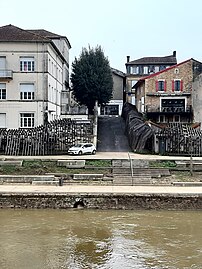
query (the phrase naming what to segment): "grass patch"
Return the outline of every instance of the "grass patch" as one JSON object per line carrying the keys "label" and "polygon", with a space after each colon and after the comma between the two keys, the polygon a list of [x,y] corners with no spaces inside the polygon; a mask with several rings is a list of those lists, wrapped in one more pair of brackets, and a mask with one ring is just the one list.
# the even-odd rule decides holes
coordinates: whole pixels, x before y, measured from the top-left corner
{"label": "grass patch", "polygon": [[176,165],[175,161],[150,161],[149,164],[150,167],[163,168],[169,168],[176,167]]}
{"label": "grass patch", "polygon": [[95,167],[99,168],[97,170],[96,168],[96,173],[100,173],[105,174],[109,173],[109,169],[102,169],[102,167],[108,167],[112,164],[110,162],[102,161],[104,162],[100,161],[97,162],[93,161],[89,164],[88,165],[93,167],[86,168],[69,168],[58,166],[57,165],[57,161],[44,161],[38,160],[34,161],[24,160],[22,166],[6,165],[2,165],[0,168],[0,174],[3,175],[43,175],[49,173],[57,174],[58,173],[70,174],[85,173],[95,173],[95,169],[92,168]]}

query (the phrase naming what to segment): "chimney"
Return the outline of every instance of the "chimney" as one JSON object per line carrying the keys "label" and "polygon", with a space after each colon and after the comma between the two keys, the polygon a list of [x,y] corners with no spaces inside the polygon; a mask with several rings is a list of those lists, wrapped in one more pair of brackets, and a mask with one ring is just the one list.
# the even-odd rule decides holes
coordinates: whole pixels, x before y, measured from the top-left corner
{"label": "chimney", "polygon": [[127,63],[130,62],[130,56],[127,56]]}
{"label": "chimney", "polygon": [[176,51],[173,51],[173,57],[176,57]]}

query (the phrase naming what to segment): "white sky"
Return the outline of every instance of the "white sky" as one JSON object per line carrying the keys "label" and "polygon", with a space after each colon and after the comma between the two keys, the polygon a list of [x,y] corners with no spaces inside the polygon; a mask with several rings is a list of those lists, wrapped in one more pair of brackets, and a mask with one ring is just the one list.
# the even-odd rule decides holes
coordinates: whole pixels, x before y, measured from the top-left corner
{"label": "white sky", "polygon": [[70,51],[70,61],[79,56],[83,47],[100,45],[104,51],[110,62],[111,67],[118,69],[125,72],[126,55],[130,55],[130,60],[134,60],[146,56],[164,56],[172,54],[173,50],[177,50],[177,58],[178,62],[191,58],[202,61],[202,0],[59,0],[55,1],[47,0],[35,0],[31,1],[19,0],[1,0],[0,7],[1,12],[0,23],[1,26],[11,24],[24,29],[44,29],[67,37],[72,47]]}

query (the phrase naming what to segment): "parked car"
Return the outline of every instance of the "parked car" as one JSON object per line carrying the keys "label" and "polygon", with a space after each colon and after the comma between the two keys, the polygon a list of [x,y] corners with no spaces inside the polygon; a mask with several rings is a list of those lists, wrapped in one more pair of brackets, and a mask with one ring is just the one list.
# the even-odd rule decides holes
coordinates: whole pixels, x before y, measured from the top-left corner
{"label": "parked car", "polygon": [[68,153],[69,154],[75,155],[75,154],[79,155],[86,154],[94,154],[92,155],[96,154],[96,150],[95,146],[91,143],[80,143],[78,144],[77,144],[69,148]]}

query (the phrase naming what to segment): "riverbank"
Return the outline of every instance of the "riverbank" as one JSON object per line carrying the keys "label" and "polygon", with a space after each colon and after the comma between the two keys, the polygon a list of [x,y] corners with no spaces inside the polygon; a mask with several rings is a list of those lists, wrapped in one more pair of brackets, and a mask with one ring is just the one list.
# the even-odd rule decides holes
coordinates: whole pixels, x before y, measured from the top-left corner
{"label": "riverbank", "polygon": [[[18,184],[4,184],[0,185],[0,208],[47,208],[68,209],[80,207],[88,209],[149,209],[158,210],[162,209],[173,210],[202,210],[202,185],[193,186],[189,185],[183,186],[176,186],[170,183],[160,185],[139,185],[129,186],[104,185],[98,184],[94,185],[88,184],[89,185],[75,183],[71,185],[56,186],[48,185],[41,185],[23,184],[22,182]],[[122,152],[118,153],[106,152],[102,152],[95,155],[73,156],[66,155],[60,156],[0,156],[2,161],[11,160],[40,160],[44,161],[71,160],[141,160],[153,161],[166,160],[170,161],[189,160],[189,157],[143,155],[139,154]],[[35,172],[42,167],[34,165]],[[192,159],[202,162],[202,158],[196,158]],[[22,168],[17,167],[20,173]],[[198,182],[201,181],[199,174]],[[40,175],[42,172],[40,169]]]}
{"label": "riverbank", "polygon": [[82,185],[66,186],[32,186],[0,185],[0,208],[43,208],[66,209],[81,207],[87,209],[123,209],[128,210],[143,209],[162,210],[160,209],[173,210],[202,210],[202,187],[196,187],[158,186],[86,186]]}

